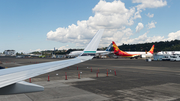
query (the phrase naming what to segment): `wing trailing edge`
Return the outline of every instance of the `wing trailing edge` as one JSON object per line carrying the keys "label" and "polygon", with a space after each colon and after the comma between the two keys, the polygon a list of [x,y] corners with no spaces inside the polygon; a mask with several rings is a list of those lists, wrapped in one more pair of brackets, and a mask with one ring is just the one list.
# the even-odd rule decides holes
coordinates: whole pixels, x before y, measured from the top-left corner
{"label": "wing trailing edge", "polygon": [[73,65],[89,60],[93,58],[98,46],[102,36],[104,29],[102,29],[98,31],[90,42],[84,50],[82,54],[76,58],[72,59],[56,61],[44,63],[29,65],[22,66],[11,68],[0,70],[0,93],[1,95],[6,94],[11,94],[22,93],[33,92],[42,91],[45,89],[41,86],[22,81],[36,76],[50,72],[67,67]]}

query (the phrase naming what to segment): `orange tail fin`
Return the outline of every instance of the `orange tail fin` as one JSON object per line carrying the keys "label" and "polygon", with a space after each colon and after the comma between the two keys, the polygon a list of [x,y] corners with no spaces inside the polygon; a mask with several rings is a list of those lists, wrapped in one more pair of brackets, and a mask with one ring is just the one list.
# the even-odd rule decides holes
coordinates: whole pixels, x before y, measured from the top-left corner
{"label": "orange tail fin", "polygon": [[135,54],[128,54],[128,53],[123,51],[118,48],[114,41],[111,43],[113,43],[114,53],[115,54],[119,56],[130,57],[134,55]]}
{"label": "orange tail fin", "polygon": [[149,53],[153,54],[154,52],[154,44],[149,51]]}
{"label": "orange tail fin", "polygon": [[114,52],[115,53],[119,52],[120,51],[118,47],[117,46],[114,41],[112,41]]}

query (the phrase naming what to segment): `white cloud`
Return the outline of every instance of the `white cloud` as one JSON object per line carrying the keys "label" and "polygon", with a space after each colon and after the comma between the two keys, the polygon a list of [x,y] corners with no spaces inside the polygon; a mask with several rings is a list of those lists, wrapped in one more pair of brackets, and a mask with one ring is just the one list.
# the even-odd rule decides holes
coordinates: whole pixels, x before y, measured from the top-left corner
{"label": "white cloud", "polygon": [[103,36],[105,37],[102,38],[102,42],[104,42],[99,45],[101,47],[105,47],[109,45],[112,41],[115,41],[117,43],[122,43],[126,41],[127,41],[128,38],[133,35],[133,31],[129,28],[125,28],[121,30],[115,30],[117,29],[111,30],[113,29],[108,29],[104,32]]}
{"label": "white cloud", "polygon": [[40,49],[35,49],[37,50],[33,50],[36,51],[43,51]]}
{"label": "white cloud", "polygon": [[62,46],[57,49],[59,50],[65,50],[69,49],[68,46],[70,45],[65,45],[67,46]]}
{"label": "white cloud", "polygon": [[167,1],[165,0],[132,0],[133,3],[141,3],[135,7],[137,7],[137,11],[138,10],[149,8],[155,8],[162,7],[167,5]]}
{"label": "white cloud", "polygon": [[[100,28],[104,28],[105,30],[99,46],[102,47],[108,46],[112,41],[114,41],[118,44],[127,43],[133,43],[150,42],[164,40],[164,36],[157,36],[149,37],[147,36],[148,32],[142,35],[137,38],[131,39],[129,38],[133,35],[133,31],[129,28],[126,26],[131,26],[134,24],[134,20],[140,18],[141,18],[140,12],[141,13],[143,9],[148,8],[154,8],[161,7],[167,5],[167,2],[162,0],[133,0],[133,3],[141,3],[134,7],[130,8],[126,8],[124,3],[119,0],[116,0],[112,2],[107,2],[103,0],[98,1],[100,2],[91,10],[94,12],[94,16],[90,16],[87,20],[77,21],[77,24],[72,24],[67,27],[60,27],[58,28],[54,31],[49,31],[47,34],[47,39],[50,40],[57,41],[63,43],[74,43],[76,44],[75,48],[81,48],[87,45],[87,44],[93,36]],[[155,25],[157,22],[150,21],[152,22],[145,25],[149,28],[147,29],[155,28]],[[138,32],[144,28],[144,26],[142,23],[138,23],[137,27],[136,28],[136,32]],[[68,46],[63,46],[58,49],[67,49]],[[153,14],[152,14],[148,13],[151,17],[155,15]],[[136,9],[137,6],[137,11]]]}
{"label": "white cloud", "polygon": [[55,30],[57,31],[51,31],[47,33],[47,39],[49,40],[58,41],[64,43],[68,43],[66,42],[72,43],[76,43],[76,47],[84,47],[84,45],[88,45],[87,44],[93,36],[100,28],[104,28],[106,29],[103,35],[102,42],[100,46],[105,45],[103,44],[108,43],[109,44],[112,40],[116,39],[114,40],[123,39],[120,37],[128,37],[133,34],[131,29],[130,28],[126,28],[126,26],[130,26],[134,24],[134,19],[141,18],[140,13],[142,11],[138,11],[136,12],[134,7],[129,9],[126,8],[124,3],[119,0],[116,0],[112,2],[107,2],[103,0],[98,1],[100,2],[91,10],[96,14],[94,16],[90,16],[88,20],[79,21],[78,20],[76,25],[74,24],[67,26],[69,27],[64,28],[60,27]]}
{"label": "white cloud", "polygon": [[119,14],[117,13],[123,14],[129,12],[129,10],[125,8],[125,4],[119,0],[116,1],[116,0],[112,2],[107,2],[103,0],[99,0],[101,1],[92,9],[95,13],[102,13],[103,15],[107,15],[115,13],[116,15],[116,13]]}
{"label": "white cloud", "polygon": [[157,36],[149,37],[146,35],[150,32],[146,32],[146,33],[138,37],[139,38],[129,39],[128,38],[127,43],[132,44],[140,43],[151,42],[156,42],[165,40],[164,37],[165,36]]}
{"label": "white cloud", "polygon": [[28,53],[37,51],[42,52],[40,51],[51,50],[55,50],[53,49],[39,49],[41,48],[33,50],[31,49],[25,52]]}
{"label": "white cloud", "polygon": [[136,32],[138,32],[144,28],[144,25],[142,23],[138,23],[138,25],[136,27]]}
{"label": "white cloud", "polygon": [[147,13],[149,14],[146,15],[150,18],[154,17],[154,14]]}
{"label": "white cloud", "polygon": [[141,14],[142,10],[138,10],[134,15],[134,19],[141,18],[140,12]]}
{"label": "white cloud", "polygon": [[95,14],[95,16],[94,17],[90,16],[88,21],[87,21],[89,26],[99,28],[120,28],[125,25],[131,25],[135,22],[133,22],[133,17],[135,12],[135,8],[128,9],[126,8],[124,3],[119,0],[117,2],[116,0],[112,2],[108,2],[101,0],[100,1],[93,9],[92,9]]}
{"label": "white cloud", "polygon": [[180,40],[180,30],[176,32],[172,32],[168,34],[168,40],[170,41],[171,40],[175,40],[176,39]]}
{"label": "white cloud", "polygon": [[163,36],[157,36],[149,37],[146,35],[150,32],[147,32],[137,38],[132,39],[128,39],[126,42],[126,44],[134,44],[139,43],[152,42],[167,41],[168,40],[169,41],[177,39],[180,40],[180,30],[176,32],[172,32],[168,34],[167,38],[166,38]]}
{"label": "white cloud", "polygon": [[157,22],[151,21],[151,23],[147,22],[149,23],[145,26],[149,27],[147,28],[150,29],[157,27],[154,25],[158,23]]}

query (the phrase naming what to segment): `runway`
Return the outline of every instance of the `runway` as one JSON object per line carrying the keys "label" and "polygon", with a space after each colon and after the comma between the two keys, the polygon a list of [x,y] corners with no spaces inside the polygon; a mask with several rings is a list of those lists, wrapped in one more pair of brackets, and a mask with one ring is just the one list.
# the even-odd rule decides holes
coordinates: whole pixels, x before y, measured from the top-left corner
{"label": "runway", "polygon": [[[32,83],[38,84],[44,86],[45,90],[42,92],[38,92],[22,94],[8,95],[0,95],[0,101],[68,101],[78,101],[82,100],[99,101],[149,101],[155,100],[160,101],[176,101],[180,100],[180,62],[161,61],[157,61],[147,62],[145,60],[141,59],[136,60],[136,59],[131,60],[122,58],[123,59],[95,59],[66,68],[59,70],[33,78],[32,79]],[[0,58],[4,64],[0,65],[1,66],[9,66],[9,68],[15,66],[26,65],[30,65],[35,63],[39,63],[51,61],[56,61],[60,59],[27,59],[5,58]],[[47,82],[47,78],[48,74],[50,77],[50,82]],[[65,80],[65,73],[66,71],[68,80]],[[80,79],[78,79],[78,74],[80,71]],[[99,68],[98,78],[96,73]],[[115,69],[117,76],[113,73]],[[6,61],[15,61],[12,62],[6,63]],[[108,78],[107,75],[107,68],[108,70]],[[92,67],[92,72],[90,71]]]}

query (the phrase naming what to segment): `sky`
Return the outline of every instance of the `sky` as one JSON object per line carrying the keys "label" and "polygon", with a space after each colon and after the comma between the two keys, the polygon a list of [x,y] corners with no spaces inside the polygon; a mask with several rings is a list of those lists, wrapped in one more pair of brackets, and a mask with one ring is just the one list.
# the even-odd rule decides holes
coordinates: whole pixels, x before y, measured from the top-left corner
{"label": "sky", "polygon": [[15,50],[17,52],[23,52],[28,53],[34,51],[50,50],[54,48],[62,50],[62,49],[85,48],[86,46],[99,29],[105,29],[103,36],[100,43],[99,47],[106,47],[113,41],[115,41],[117,45],[128,44],[133,44],[149,42],[169,41],[173,40],[178,39],[180,40],[180,11],[179,13],[180,5],[179,7],[180,1],[178,0],[0,0],[0,52],[11,49]]}

